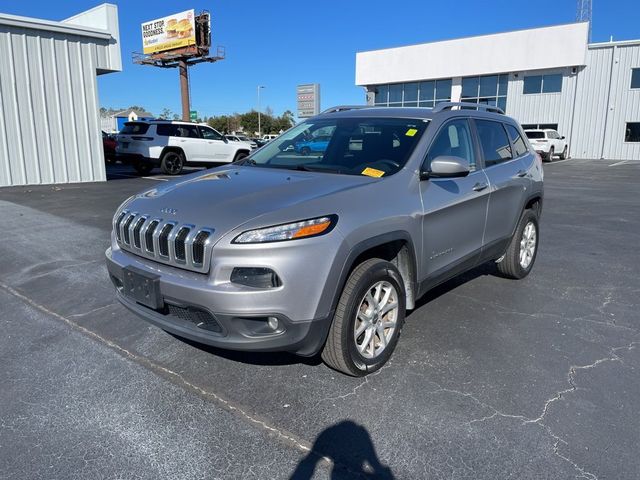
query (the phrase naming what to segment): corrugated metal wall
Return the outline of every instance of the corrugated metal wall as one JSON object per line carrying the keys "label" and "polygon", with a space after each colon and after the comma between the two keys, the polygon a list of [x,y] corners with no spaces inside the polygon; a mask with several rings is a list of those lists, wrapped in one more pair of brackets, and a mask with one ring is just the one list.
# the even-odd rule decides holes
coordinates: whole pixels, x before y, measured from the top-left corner
{"label": "corrugated metal wall", "polygon": [[572,155],[579,158],[598,159],[602,158],[606,117],[613,47],[604,49],[589,49],[587,55],[587,66],[581,71],[579,76],[575,112],[575,119],[572,140]]}
{"label": "corrugated metal wall", "polygon": [[[518,72],[516,77],[513,73],[509,75],[509,82],[507,94],[507,106],[506,113],[515,118],[522,124],[558,123],[559,134],[569,137],[571,128],[575,90],[576,75],[571,73],[571,69],[544,70],[529,72]],[[529,75],[556,74],[563,74],[561,93],[523,94],[524,82],[524,76]]]}
{"label": "corrugated metal wall", "polygon": [[618,45],[613,50],[613,66],[611,78],[611,90],[609,102],[609,109],[605,134],[605,148],[604,157],[612,159],[633,159],[640,160],[640,143],[625,143],[626,122],[640,122],[640,89],[630,89],[632,68],[640,68],[640,45],[635,45]]}
{"label": "corrugated metal wall", "polygon": [[13,185],[98,181],[106,179],[100,130],[96,72],[97,45],[95,39],[0,24],[0,186]]}

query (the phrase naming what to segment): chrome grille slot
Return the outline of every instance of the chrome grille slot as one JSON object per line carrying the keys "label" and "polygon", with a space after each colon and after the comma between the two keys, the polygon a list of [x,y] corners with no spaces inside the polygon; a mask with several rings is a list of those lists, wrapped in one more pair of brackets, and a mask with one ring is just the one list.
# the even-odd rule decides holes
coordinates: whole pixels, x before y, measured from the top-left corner
{"label": "chrome grille slot", "polygon": [[124,219],[128,212],[125,210],[125,211],[121,212],[116,221],[114,225],[114,227],[116,235],[117,240],[120,241],[122,240],[121,229],[122,220]]}
{"label": "chrome grille slot", "polygon": [[148,252],[154,253],[155,249],[154,246],[153,237],[155,230],[159,224],[159,220],[152,220],[149,224],[145,232],[145,247]]}
{"label": "chrome grille slot", "polygon": [[169,254],[169,243],[168,238],[170,233],[174,226],[173,224],[165,224],[160,232],[159,239],[159,254],[168,258]]}
{"label": "chrome grille slot", "polygon": [[197,265],[202,265],[204,260],[205,241],[209,238],[211,233],[206,230],[202,230],[197,233],[194,239],[192,246],[193,263]]}
{"label": "chrome grille slot", "polygon": [[130,232],[129,228],[132,222],[136,215],[132,213],[127,218],[124,222],[122,226],[123,234],[123,240],[125,244],[130,245]]}
{"label": "chrome grille slot", "polygon": [[116,241],[119,247],[138,256],[150,259],[162,263],[200,273],[208,273],[210,266],[209,260],[213,246],[213,237],[214,229],[165,219],[142,212],[125,210],[116,217],[113,223]]}
{"label": "chrome grille slot", "polygon": [[175,254],[176,260],[181,261],[185,261],[186,259],[185,240],[191,229],[187,227],[181,227],[178,232],[176,236],[174,246],[175,250]]}
{"label": "chrome grille slot", "polygon": [[140,232],[144,223],[145,223],[146,219],[146,217],[139,217],[135,223],[133,229],[133,243],[136,248],[141,248],[142,242],[141,244]]}

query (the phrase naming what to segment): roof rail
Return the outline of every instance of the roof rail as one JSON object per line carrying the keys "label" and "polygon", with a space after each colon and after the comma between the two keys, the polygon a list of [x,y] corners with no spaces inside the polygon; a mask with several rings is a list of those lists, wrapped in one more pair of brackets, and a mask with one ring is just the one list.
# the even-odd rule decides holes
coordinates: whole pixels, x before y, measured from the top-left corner
{"label": "roof rail", "polygon": [[474,109],[479,111],[483,111],[496,113],[504,115],[505,113],[501,108],[488,105],[468,102],[442,102],[437,104],[436,104],[432,111],[434,112],[438,112],[446,110],[452,110],[456,107],[461,110],[462,109]]}
{"label": "roof rail", "polygon": [[342,111],[345,111],[359,109],[373,107],[370,105],[341,105],[333,107],[332,107],[321,112],[321,114],[334,113]]}

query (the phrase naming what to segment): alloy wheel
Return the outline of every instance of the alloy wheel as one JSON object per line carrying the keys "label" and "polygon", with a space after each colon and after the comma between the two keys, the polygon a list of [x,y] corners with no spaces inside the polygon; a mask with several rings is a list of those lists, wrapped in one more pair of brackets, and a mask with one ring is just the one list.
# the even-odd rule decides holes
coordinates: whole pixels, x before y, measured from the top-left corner
{"label": "alloy wheel", "polygon": [[534,257],[537,244],[537,234],[535,224],[530,221],[526,225],[523,231],[520,243],[519,263],[524,270],[528,269]]}
{"label": "alloy wheel", "polygon": [[364,358],[371,359],[378,357],[386,348],[393,337],[397,324],[399,307],[397,290],[392,284],[386,281],[379,281],[369,288],[362,299],[356,312],[356,320],[354,324],[354,339],[357,350]]}

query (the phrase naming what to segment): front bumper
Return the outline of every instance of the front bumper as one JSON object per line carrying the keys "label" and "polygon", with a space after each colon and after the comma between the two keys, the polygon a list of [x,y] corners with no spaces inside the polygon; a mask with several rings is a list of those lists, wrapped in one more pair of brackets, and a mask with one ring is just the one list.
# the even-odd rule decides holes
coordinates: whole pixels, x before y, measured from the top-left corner
{"label": "front bumper", "polygon": [[[255,300],[249,298],[250,294],[239,296],[237,292],[231,292],[210,283],[206,275],[191,272],[145,260],[118,249],[114,251],[110,248],[106,252],[107,268],[112,282],[116,288],[117,299],[128,309],[145,320],[167,331],[190,340],[224,349],[261,352],[284,351],[304,356],[311,356],[317,353],[324,345],[332,317],[332,311],[319,317],[305,320],[291,317],[284,309],[273,308],[274,303],[264,302],[266,308],[260,308]],[[159,276],[159,287],[164,307],[155,310],[139,303],[125,294],[123,286],[125,271],[128,267],[143,269]],[[278,320],[278,327],[274,330],[268,324],[270,318]]]}

